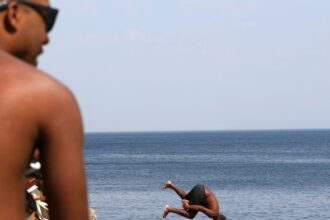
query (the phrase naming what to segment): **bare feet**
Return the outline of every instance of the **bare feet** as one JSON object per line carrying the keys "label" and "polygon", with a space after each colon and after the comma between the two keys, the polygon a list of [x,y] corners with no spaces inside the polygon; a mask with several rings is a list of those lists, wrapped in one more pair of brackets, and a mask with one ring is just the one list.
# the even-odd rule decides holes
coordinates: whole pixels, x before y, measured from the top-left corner
{"label": "bare feet", "polygon": [[164,183],[163,188],[164,189],[166,189],[170,187],[172,183],[171,181],[168,181]]}
{"label": "bare feet", "polygon": [[165,219],[168,214],[170,210],[169,211],[170,207],[169,205],[165,205],[162,216],[163,216],[163,219],[164,217]]}

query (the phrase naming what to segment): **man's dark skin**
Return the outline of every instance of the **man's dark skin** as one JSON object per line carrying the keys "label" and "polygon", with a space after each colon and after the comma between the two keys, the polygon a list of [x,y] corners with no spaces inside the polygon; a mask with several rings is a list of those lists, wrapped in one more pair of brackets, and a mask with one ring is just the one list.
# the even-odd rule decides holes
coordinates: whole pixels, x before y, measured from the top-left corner
{"label": "man's dark skin", "polygon": [[180,209],[172,207],[168,205],[166,205],[163,212],[163,217],[165,218],[170,212],[175,213],[182,216],[190,219],[194,218],[196,214],[192,214],[186,210],[192,210],[203,213],[213,220],[224,220],[223,215],[220,214],[220,207],[217,199],[215,195],[209,187],[205,187],[205,206],[189,204],[189,201],[185,199],[187,193],[180,188],[175,185],[170,181],[168,181],[164,184],[163,189],[165,189],[169,188],[173,190],[179,195],[182,200],[182,205],[183,209]]}
{"label": "man's dark skin", "polygon": [[[5,9],[0,11],[0,164],[0,187],[2,191],[0,198],[0,219],[20,220],[25,219],[24,206],[24,172],[31,154],[36,147],[40,149],[43,177],[50,210],[50,219],[57,220],[88,220],[86,184],[83,161],[83,127],[78,105],[73,95],[64,85],[45,73],[35,68],[37,64],[37,58],[42,52],[42,47],[49,41],[42,16],[30,7],[12,0]],[[35,3],[49,7],[49,0],[26,0]]]}

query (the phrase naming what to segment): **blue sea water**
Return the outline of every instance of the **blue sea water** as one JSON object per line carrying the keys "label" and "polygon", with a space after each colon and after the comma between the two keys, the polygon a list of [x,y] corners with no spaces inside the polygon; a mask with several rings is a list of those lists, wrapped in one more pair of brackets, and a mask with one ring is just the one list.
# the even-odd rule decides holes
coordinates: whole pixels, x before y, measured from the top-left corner
{"label": "blue sea water", "polygon": [[[312,219],[321,220],[330,219],[330,130],[285,130],[281,131],[235,131],[201,132],[101,133],[90,133],[85,135],[85,161],[88,180],[90,206],[96,209],[99,220],[147,220],[162,219],[161,215],[164,204],[180,207],[180,200],[172,190],[162,190],[162,185],[165,181],[170,180],[187,191],[197,183],[202,183],[212,188],[220,201],[221,211],[231,220],[255,219],[270,220]],[[170,213],[166,219],[178,220],[183,218]],[[204,215],[199,213],[194,219],[209,219]]]}

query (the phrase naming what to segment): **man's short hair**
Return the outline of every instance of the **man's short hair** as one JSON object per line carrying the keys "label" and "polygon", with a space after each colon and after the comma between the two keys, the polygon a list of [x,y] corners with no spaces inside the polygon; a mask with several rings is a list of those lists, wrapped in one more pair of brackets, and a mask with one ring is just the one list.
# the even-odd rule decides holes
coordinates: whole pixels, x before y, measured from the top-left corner
{"label": "man's short hair", "polygon": [[220,215],[220,220],[227,220],[226,216],[225,216],[221,214]]}

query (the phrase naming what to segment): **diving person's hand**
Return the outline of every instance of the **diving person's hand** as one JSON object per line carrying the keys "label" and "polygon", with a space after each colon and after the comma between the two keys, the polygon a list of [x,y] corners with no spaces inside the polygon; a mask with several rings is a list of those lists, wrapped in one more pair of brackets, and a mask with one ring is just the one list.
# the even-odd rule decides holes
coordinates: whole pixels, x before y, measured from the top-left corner
{"label": "diving person's hand", "polygon": [[189,209],[189,200],[183,199],[182,202],[182,206],[185,210]]}

